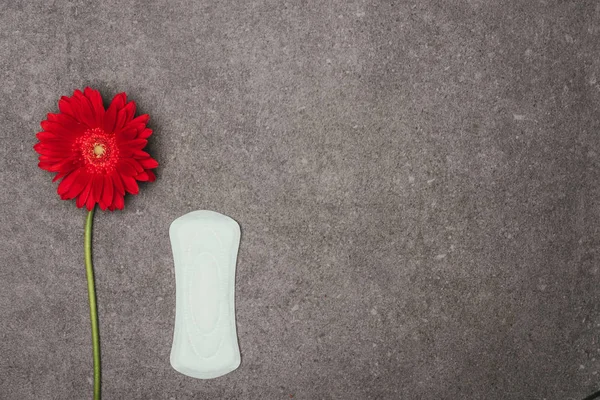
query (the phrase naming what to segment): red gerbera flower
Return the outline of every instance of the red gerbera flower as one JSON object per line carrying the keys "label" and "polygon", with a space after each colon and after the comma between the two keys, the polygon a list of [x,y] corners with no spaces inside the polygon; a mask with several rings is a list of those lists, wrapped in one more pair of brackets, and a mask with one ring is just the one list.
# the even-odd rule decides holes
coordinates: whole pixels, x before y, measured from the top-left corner
{"label": "red gerbera flower", "polygon": [[99,91],[86,87],[83,93],[76,89],[72,97],[63,96],[58,103],[60,113],[56,114],[49,113],[46,120],[41,122],[42,131],[37,134],[39,141],[33,148],[40,154],[38,166],[42,169],[57,173],[53,181],[63,178],[56,190],[63,200],[77,199],[75,204],[80,208],[84,206],[91,211],[97,202],[102,210],[124,209],[124,193],[138,194],[139,190],[137,181],[155,181],[155,174],[150,170],[157,167],[159,163],[143,150],[152,131],[145,127],[150,117],[146,114],[134,118],[136,107],[134,101],[126,102],[126,93],[116,94],[106,111]]}

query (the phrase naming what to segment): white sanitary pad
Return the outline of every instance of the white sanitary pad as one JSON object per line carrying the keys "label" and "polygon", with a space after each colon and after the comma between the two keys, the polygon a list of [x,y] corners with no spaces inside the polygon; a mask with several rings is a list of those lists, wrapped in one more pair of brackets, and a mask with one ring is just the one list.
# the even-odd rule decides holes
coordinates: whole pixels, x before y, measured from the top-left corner
{"label": "white sanitary pad", "polygon": [[176,316],[173,342],[170,359],[172,367],[181,373],[195,378],[206,379],[219,377],[236,369],[240,363],[240,355],[237,338],[235,319],[235,275],[236,261],[240,238],[240,228],[236,221],[229,217],[213,211],[202,210],[189,213],[173,221],[170,227],[170,237],[174,258],[176,281]]}

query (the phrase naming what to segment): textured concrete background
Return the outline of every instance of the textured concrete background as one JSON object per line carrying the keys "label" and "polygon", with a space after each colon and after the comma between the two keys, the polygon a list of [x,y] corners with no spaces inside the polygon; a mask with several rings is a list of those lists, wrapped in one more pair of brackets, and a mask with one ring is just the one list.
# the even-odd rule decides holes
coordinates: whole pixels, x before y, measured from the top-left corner
{"label": "textured concrete background", "polygon": [[[0,3],[0,236],[0,399],[89,399],[91,391],[91,345],[83,255],[84,212],[59,199],[50,174],[37,169],[34,135],[46,113],[56,111],[58,97],[88,85],[99,88],[107,100],[125,90],[150,117],[155,134],[149,149],[161,164],[157,182],[143,186],[140,196],[127,198],[125,212],[95,214],[94,249],[101,331],[105,399],[577,399],[597,389],[600,378],[600,260],[600,2],[579,0],[325,1],[25,1],[5,0]],[[171,220],[196,208],[217,210],[238,220],[243,230],[237,273],[237,322],[243,362],[236,372],[212,381],[194,380],[172,371],[168,361],[174,318],[174,275],[167,230]]]}

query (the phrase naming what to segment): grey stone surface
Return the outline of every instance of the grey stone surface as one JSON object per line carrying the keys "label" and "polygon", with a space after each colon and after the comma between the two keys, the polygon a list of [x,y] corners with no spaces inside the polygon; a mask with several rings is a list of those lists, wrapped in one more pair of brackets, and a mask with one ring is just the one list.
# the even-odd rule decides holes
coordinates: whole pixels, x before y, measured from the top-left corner
{"label": "grey stone surface", "polygon": [[[83,254],[84,211],[58,198],[49,173],[37,169],[37,156],[32,149],[41,119],[57,109],[58,97],[88,85],[100,89],[106,100],[125,90],[151,118],[151,152],[161,164],[157,181],[126,201],[126,211],[95,214],[94,253],[101,329],[104,399],[449,399],[580,399],[599,387],[600,271],[600,2],[539,0],[287,1],[160,0],[150,1],[1,1],[0,8],[0,399],[82,399],[91,397],[91,346]],[[243,361],[237,372],[207,382],[188,378],[172,370],[168,362],[174,318],[174,275],[168,235],[170,221],[195,209],[212,209],[236,218],[243,230],[237,273],[237,322]]]}

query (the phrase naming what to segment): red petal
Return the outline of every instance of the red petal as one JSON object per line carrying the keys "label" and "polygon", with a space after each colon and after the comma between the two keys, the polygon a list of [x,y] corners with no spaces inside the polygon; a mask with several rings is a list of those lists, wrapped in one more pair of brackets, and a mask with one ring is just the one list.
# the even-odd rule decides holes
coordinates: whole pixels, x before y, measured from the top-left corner
{"label": "red petal", "polygon": [[75,91],[71,100],[71,106],[74,112],[78,118],[77,119],[86,125],[90,128],[94,128],[97,127],[95,119],[93,112],[91,102],[83,94],[80,90],[75,90]]}
{"label": "red petal", "polygon": [[47,120],[52,122],[56,122],[64,125],[73,124],[78,124],[79,122],[71,116],[67,114],[62,113],[56,114],[52,113],[48,113],[47,116]]}
{"label": "red petal", "polygon": [[117,165],[116,170],[117,168],[117,171],[121,176],[123,179],[125,176],[129,176],[129,177],[137,175],[137,172],[135,168],[124,160],[121,160]]}
{"label": "red petal", "polygon": [[42,131],[44,132],[38,132],[36,135],[36,136],[40,141],[53,140],[60,140],[60,138],[54,134],[53,133]]}
{"label": "red petal", "polygon": [[102,196],[101,200],[107,205],[109,205],[112,203],[114,188],[113,180],[112,179],[109,175],[105,175],[104,178],[104,184],[103,189]]}
{"label": "red petal", "polygon": [[44,170],[51,172],[60,172],[60,168],[61,166],[60,162],[42,161],[41,159],[39,163],[38,162],[38,167]]}
{"label": "red petal", "polygon": [[146,181],[151,182],[155,181],[156,178],[153,172],[149,170],[148,170],[138,174],[135,178],[139,181]]}
{"label": "red petal", "polygon": [[129,164],[130,165],[136,170],[136,174],[139,173],[143,172],[144,169],[139,163],[136,159],[130,158],[126,158],[122,160],[122,161]]}
{"label": "red petal", "polygon": [[123,128],[133,117],[135,113],[135,102],[131,101],[122,109],[117,113],[117,118],[115,126],[115,130]]}
{"label": "red petal", "polygon": [[47,120],[53,122],[58,122],[59,118],[60,115],[64,115],[65,114],[60,114],[48,113],[47,116]]}
{"label": "red petal", "polygon": [[126,111],[123,109],[121,109],[117,114],[116,122],[115,126],[115,130],[117,130],[123,127],[126,121]]}
{"label": "red petal", "polygon": [[139,193],[139,188],[137,183],[135,179],[131,176],[128,176],[124,175],[120,178],[122,178],[124,185],[126,191],[130,193],[135,195]]}
{"label": "red petal", "polygon": [[83,190],[79,195],[77,198],[76,205],[78,208],[82,208],[86,203],[88,197],[90,193],[92,187],[93,179],[92,177],[88,175],[86,180],[84,180],[85,184],[85,188]]}
{"label": "red petal", "polygon": [[142,158],[140,159],[150,158],[150,154],[142,150],[136,149],[135,148],[132,152],[132,156],[138,159]]}
{"label": "red petal", "polygon": [[68,131],[71,131],[75,133],[81,133],[86,129],[86,125],[66,114],[48,114],[47,121],[55,123],[60,125]]}
{"label": "red petal", "polygon": [[135,138],[138,132],[139,131],[132,127],[125,127],[125,128],[119,131],[118,130],[118,134],[122,140],[131,140]]}
{"label": "red petal", "polygon": [[147,170],[149,171],[145,171],[148,175],[149,177],[148,182],[154,182],[156,180],[156,176],[153,171]]}
{"label": "red petal", "polygon": [[114,193],[112,205],[114,208],[121,210],[124,208],[124,200],[123,195],[115,191]]}
{"label": "red petal", "polygon": [[41,124],[42,128],[46,131],[53,134],[62,140],[68,139],[73,140],[77,137],[86,129],[86,125],[82,124],[83,123],[71,122],[61,123],[53,121],[42,121]]}
{"label": "red petal", "polygon": [[119,150],[119,154],[120,158],[132,158],[134,155],[134,149],[127,147],[120,147]]}
{"label": "red petal", "polygon": [[125,192],[121,177],[120,176],[117,172],[113,172],[113,174],[111,175],[113,182],[115,185],[115,192],[117,192],[124,196]]}
{"label": "red petal", "polygon": [[147,124],[148,120],[149,122],[150,116],[147,114],[143,114],[133,119],[131,123],[140,124]]}
{"label": "red petal", "polygon": [[61,163],[60,167],[60,171],[63,172],[69,170],[74,170],[80,168],[82,162],[78,160],[73,158],[67,158]]}
{"label": "red petal", "polygon": [[70,98],[65,96],[62,96],[58,103],[59,109],[62,113],[66,114],[76,119],[77,119],[77,117],[72,107]]}
{"label": "red petal", "polygon": [[75,181],[64,195],[64,199],[73,199],[83,191],[89,178],[86,172],[80,172],[83,170],[78,170],[80,173]]}
{"label": "red petal", "polygon": [[146,139],[150,136],[151,136],[153,131],[151,129],[147,128],[146,127],[138,136],[138,138],[142,139]]}
{"label": "red petal", "polygon": [[71,171],[60,171],[62,172],[58,172],[52,180],[52,182],[55,182],[66,176]]}
{"label": "red petal", "polygon": [[94,112],[97,126],[102,126],[104,120],[104,116],[105,110],[103,105],[103,101],[99,91],[86,87],[84,90],[84,94],[90,101],[92,105]]}
{"label": "red petal", "polygon": [[145,139],[135,139],[128,141],[124,141],[120,143],[119,147],[122,148],[128,147],[134,149],[143,149],[147,144],[147,140]]}
{"label": "red petal", "polygon": [[104,121],[104,129],[106,133],[114,132],[115,129],[116,119],[118,111],[124,107],[126,100],[126,93],[118,93],[113,99],[105,114]]}
{"label": "red petal", "polygon": [[38,143],[34,145],[33,148],[37,153],[42,154],[43,146],[43,144],[42,143]]}
{"label": "red petal", "polygon": [[41,154],[39,157],[39,161],[42,162],[50,162],[58,164],[60,164],[64,161],[64,157],[52,156]]}
{"label": "red petal", "polygon": [[148,181],[149,179],[149,174],[148,176],[147,172],[143,172],[139,174],[135,177],[136,180],[141,181]]}
{"label": "red petal", "polygon": [[143,114],[133,119],[133,120],[126,124],[127,129],[128,128],[133,128],[137,131],[141,131],[144,130],[149,119],[149,115],[147,114]]}
{"label": "red petal", "polygon": [[38,149],[41,151],[45,150],[56,151],[60,151],[64,152],[68,154],[73,154],[73,145],[71,140],[62,140],[44,140],[39,142],[38,144],[34,145],[34,149]]}
{"label": "red petal", "polygon": [[75,170],[64,178],[59,184],[57,190],[58,195],[62,195],[69,191],[69,190],[76,180],[80,173],[80,171],[79,170]]}
{"label": "red petal", "polygon": [[87,200],[87,206],[88,210],[92,209],[95,203],[99,202],[101,198],[104,184],[104,177],[101,175],[96,175],[94,178],[92,190],[90,195]]}
{"label": "red petal", "polygon": [[41,143],[33,147],[39,154],[47,157],[54,158],[61,160],[63,160],[71,156],[71,152],[64,150],[60,148],[50,147]]}
{"label": "red petal", "polygon": [[148,159],[142,159],[138,160],[138,161],[143,168],[146,169],[152,169],[157,168],[159,164],[158,163],[155,159],[151,158],[146,158]]}
{"label": "red petal", "polygon": [[86,205],[85,205],[89,212],[90,211],[94,208],[95,202],[92,197],[91,195],[89,196],[88,197],[86,203]]}
{"label": "red petal", "polygon": [[134,101],[130,101],[125,107],[124,109],[126,110],[126,122],[132,121],[134,117],[136,110],[136,104]]}

